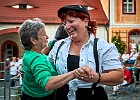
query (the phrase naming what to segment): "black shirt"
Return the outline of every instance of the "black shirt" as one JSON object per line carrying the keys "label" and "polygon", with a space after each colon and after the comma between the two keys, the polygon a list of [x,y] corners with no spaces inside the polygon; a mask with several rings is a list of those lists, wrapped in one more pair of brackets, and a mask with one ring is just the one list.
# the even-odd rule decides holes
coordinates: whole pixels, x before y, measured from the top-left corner
{"label": "black shirt", "polygon": [[79,61],[80,57],[76,55],[72,55],[68,54],[67,62],[67,66],[68,72],[70,71],[74,71],[72,70],[79,68]]}

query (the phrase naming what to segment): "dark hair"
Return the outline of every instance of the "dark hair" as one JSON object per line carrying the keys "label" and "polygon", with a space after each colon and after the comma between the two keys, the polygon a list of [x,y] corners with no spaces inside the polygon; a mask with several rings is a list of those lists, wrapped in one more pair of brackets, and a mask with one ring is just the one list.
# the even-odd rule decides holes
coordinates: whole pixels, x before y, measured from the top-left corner
{"label": "dark hair", "polygon": [[42,21],[38,18],[34,18],[33,20],[27,20],[24,22],[23,23],[20,27],[19,30],[19,34],[21,41],[22,44],[25,50],[31,50],[33,44],[30,42],[30,38],[32,37],[38,40],[38,33],[41,28],[45,28],[45,24],[41,22]]}
{"label": "dark hair", "polygon": [[93,35],[96,31],[97,25],[95,19],[94,21],[90,21],[90,18],[87,14],[81,12],[77,12],[73,10],[67,10],[67,12],[63,12],[60,16],[61,21],[65,21],[64,20],[66,17],[68,15],[72,17],[76,17],[82,19],[80,20],[85,20],[83,19],[88,18],[89,20],[88,26],[87,27],[88,31],[93,33]]}
{"label": "dark hair", "polygon": [[63,39],[68,37],[68,35],[66,31],[65,32],[65,27],[62,23],[57,29],[56,33],[55,34],[55,39],[58,40]]}
{"label": "dark hair", "polygon": [[51,42],[49,43],[51,43],[48,53],[46,55],[50,54],[49,53],[49,50],[50,52],[53,47],[56,41],[57,43],[57,40],[59,40],[67,38],[68,36],[67,32],[65,30],[65,26],[62,24],[61,23],[59,27],[58,27],[54,37],[56,37],[54,38],[56,39]]}

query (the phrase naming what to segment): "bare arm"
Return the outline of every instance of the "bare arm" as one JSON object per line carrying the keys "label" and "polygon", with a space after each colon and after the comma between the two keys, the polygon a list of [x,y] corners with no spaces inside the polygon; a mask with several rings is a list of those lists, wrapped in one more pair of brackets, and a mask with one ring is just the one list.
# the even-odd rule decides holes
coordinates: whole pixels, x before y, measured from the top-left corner
{"label": "bare arm", "polygon": [[55,76],[51,77],[47,83],[46,84],[46,91],[48,91],[59,88],[66,84],[67,83],[71,80],[75,78],[74,73],[73,75],[74,71],[70,71],[72,72],[69,72],[65,74]]}
{"label": "bare arm", "polygon": [[123,80],[124,74],[124,73],[123,69],[119,68],[120,69],[109,70],[111,71],[105,71],[105,72],[101,74],[101,79],[100,83],[106,85],[112,85],[110,86],[121,84],[122,83],[124,79]]}
{"label": "bare arm", "polygon": [[13,79],[18,78],[20,76],[20,72],[19,74],[11,78]]}
{"label": "bare arm", "polygon": [[[104,72],[105,73],[101,73],[101,79],[99,83],[101,84],[108,85],[112,85],[110,86],[117,85],[123,82],[123,78],[124,72],[123,74],[123,69],[120,68],[120,69],[109,70]],[[96,83],[97,82],[99,78],[99,74],[95,72],[88,67],[89,66],[85,66],[80,69],[76,69],[75,73],[74,73],[77,78],[87,82],[91,82]],[[81,71],[82,68],[83,71]],[[84,71],[86,72],[83,72]]]}
{"label": "bare arm", "polygon": [[129,59],[134,55],[134,52],[130,54]]}

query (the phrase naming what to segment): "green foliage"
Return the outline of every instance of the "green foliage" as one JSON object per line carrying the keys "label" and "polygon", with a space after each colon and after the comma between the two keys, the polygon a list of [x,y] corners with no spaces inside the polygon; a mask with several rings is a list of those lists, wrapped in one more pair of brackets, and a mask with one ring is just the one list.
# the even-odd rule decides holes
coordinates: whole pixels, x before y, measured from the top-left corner
{"label": "green foliage", "polygon": [[122,41],[121,40],[120,36],[114,36],[112,39],[112,43],[114,43],[117,48],[119,53],[122,54],[123,54],[126,48],[126,44]]}

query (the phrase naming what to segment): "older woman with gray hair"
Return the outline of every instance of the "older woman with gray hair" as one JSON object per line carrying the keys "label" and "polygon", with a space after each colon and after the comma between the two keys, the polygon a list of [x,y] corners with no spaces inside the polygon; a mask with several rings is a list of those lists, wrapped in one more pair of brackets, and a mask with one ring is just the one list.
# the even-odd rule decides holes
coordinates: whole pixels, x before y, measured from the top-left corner
{"label": "older woman with gray hair", "polygon": [[41,50],[45,47],[47,46],[48,40],[47,42],[48,37],[45,30],[45,24],[40,21],[42,20],[38,19],[34,19],[32,20],[27,20],[23,23],[19,29],[19,34],[21,41],[22,44],[25,50],[24,54],[23,55],[23,65],[22,69],[23,73],[22,78],[23,85],[22,92],[22,100],[53,100],[54,98],[54,93],[55,89],[60,87],[62,86],[71,80],[75,78],[74,73],[74,71],[72,71],[68,73],[60,75],[57,75],[55,68],[52,66],[47,57],[45,54],[42,54]]}

